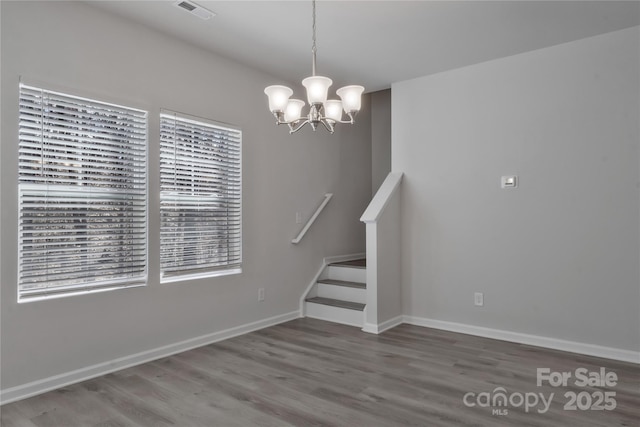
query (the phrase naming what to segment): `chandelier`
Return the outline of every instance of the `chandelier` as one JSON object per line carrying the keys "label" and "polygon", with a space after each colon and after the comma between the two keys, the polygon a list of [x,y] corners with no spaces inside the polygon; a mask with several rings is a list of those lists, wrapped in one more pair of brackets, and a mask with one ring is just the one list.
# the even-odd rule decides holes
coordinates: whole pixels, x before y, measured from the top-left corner
{"label": "chandelier", "polygon": [[[277,125],[284,124],[289,126],[290,134],[295,133],[307,124],[315,131],[320,123],[332,134],[336,123],[353,124],[355,116],[361,108],[361,95],[364,90],[363,86],[353,85],[342,87],[335,92],[342,100],[328,100],[328,89],[333,83],[330,78],[316,75],[316,1],[312,0],[312,76],[302,79],[302,85],[306,88],[309,111],[306,116],[302,116],[302,110],[305,105],[304,101],[297,99],[289,99],[294,91],[288,87],[279,85],[268,86],[264,91],[268,98],[270,111],[275,115]],[[349,119],[342,121],[342,115],[343,109]]]}

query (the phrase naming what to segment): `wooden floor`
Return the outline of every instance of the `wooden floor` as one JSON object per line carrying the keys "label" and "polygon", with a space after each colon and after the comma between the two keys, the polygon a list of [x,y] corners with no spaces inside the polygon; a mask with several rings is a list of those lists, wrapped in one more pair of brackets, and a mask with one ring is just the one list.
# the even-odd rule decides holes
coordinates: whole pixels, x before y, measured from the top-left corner
{"label": "wooden floor", "polygon": [[[310,319],[300,319],[125,370],[4,406],[1,415],[2,427],[25,426],[178,426],[182,427],[199,426],[475,426],[640,426],[640,368],[635,365],[407,325],[401,325],[378,336],[364,333],[356,328]],[[616,387],[577,387],[572,378],[566,387],[536,386],[536,368],[575,372],[579,367],[596,372],[602,367],[617,374],[618,380]],[[616,409],[612,410],[564,410],[567,392],[595,394],[606,391],[615,392]],[[514,404],[499,408],[507,415],[492,414],[492,407],[468,407],[462,401],[466,393],[468,403],[476,405],[482,392],[492,393],[501,386]],[[547,401],[554,392],[549,411],[542,413],[543,404],[524,410],[518,397],[529,393],[543,394]]]}

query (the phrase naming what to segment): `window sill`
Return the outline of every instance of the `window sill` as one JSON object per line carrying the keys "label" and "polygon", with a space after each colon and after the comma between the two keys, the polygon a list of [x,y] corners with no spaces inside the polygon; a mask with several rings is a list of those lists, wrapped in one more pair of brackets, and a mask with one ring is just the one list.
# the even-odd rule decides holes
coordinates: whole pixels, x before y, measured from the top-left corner
{"label": "window sill", "polygon": [[231,268],[233,269],[222,270],[210,272],[184,275],[168,277],[161,277],[160,283],[162,284],[180,282],[192,280],[225,276],[238,274],[242,274],[242,268]]}
{"label": "window sill", "polygon": [[57,299],[81,295],[93,294],[116,290],[143,287],[147,286],[146,281],[142,282],[96,287],[85,287],[74,290],[62,291],[57,292],[53,291],[50,293],[42,293],[31,295],[19,296],[18,301],[19,304],[28,303],[39,301]]}

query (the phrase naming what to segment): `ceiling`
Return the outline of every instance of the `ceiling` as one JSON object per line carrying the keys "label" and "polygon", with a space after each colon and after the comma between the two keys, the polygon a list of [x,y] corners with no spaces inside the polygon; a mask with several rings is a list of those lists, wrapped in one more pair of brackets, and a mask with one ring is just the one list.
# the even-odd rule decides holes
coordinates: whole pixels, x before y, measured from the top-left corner
{"label": "ceiling", "polygon": [[[317,4],[317,40],[318,74],[332,77],[335,87],[350,84],[363,84],[369,92],[388,88],[392,83],[617,30],[640,24],[640,1],[437,1],[339,1],[319,0]],[[213,1],[197,0],[193,1],[217,14],[210,20],[202,20],[174,6],[172,0],[157,1],[88,1],[91,5],[127,18],[218,54],[267,72],[274,76],[274,84],[297,82],[311,74],[311,1]]]}

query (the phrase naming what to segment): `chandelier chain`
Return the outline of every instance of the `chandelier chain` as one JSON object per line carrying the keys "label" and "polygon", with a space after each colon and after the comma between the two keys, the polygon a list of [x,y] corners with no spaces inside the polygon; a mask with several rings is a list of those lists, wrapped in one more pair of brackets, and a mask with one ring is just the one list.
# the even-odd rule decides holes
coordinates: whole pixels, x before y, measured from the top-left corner
{"label": "chandelier chain", "polygon": [[316,43],[316,1],[312,0],[312,75],[315,76],[316,74],[316,54],[317,50]]}

